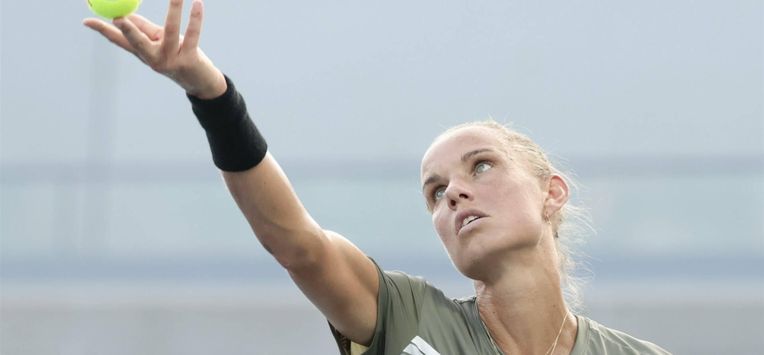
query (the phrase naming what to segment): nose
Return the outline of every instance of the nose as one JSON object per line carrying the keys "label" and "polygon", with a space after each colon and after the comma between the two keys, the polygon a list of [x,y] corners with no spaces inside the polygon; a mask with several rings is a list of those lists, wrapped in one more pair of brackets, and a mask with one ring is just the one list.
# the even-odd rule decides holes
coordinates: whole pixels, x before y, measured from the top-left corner
{"label": "nose", "polygon": [[455,180],[452,180],[446,189],[445,194],[448,201],[449,208],[455,210],[458,204],[463,201],[467,201],[472,200],[473,196],[465,184]]}

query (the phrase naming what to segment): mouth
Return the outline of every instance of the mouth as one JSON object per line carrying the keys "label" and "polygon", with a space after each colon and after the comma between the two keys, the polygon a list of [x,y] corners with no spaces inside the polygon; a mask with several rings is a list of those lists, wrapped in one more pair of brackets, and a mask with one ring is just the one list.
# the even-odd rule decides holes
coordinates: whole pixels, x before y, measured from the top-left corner
{"label": "mouth", "polygon": [[483,213],[475,210],[465,211],[461,212],[456,216],[455,221],[455,228],[457,236],[461,231],[462,229],[466,227],[480,219],[481,219],[487,216]]}

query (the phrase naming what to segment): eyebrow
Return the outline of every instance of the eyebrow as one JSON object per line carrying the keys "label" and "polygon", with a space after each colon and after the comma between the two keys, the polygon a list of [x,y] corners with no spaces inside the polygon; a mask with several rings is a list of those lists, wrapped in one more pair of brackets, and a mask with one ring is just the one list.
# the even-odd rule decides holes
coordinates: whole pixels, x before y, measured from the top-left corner
{"label": "eyebrow", "polygon": [[494,151],[493,149],[489,148],[481,148],[465,153],[461,158],[461,162],[465,162],[475,155],[488,151]]}
{"label": "eyebrow", "polygon": [[[462,163],[467,161],[474,156],[481,153],[486,152],[493,152],[496,150],[489,148],[480,148],[468,152],[462,155],[461,159]],[[433,174],[428,177],[425,181],[422,186],[423,194],[427,186],[443,178],[437,174]]]}
{"label": "eyebrow", "polygon": [[425,190],[426,190],[427,186],[441,179],[442,179],[439,175],[435,174],[431,175],[425,180],[425,181],[422,186],[422,191],[423,195]]}

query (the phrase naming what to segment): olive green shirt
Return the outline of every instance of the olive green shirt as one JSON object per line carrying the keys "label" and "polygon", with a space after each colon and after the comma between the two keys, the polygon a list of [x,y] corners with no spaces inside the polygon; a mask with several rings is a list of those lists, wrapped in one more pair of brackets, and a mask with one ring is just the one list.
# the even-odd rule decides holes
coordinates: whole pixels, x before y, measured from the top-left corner
{"label": "olive green shirt", "polygon": [[[480,318],[474,296],[462,299],[451,299],[421,278],[411,276],[398,271],[384,272],[377,266],[380,278],[377,320],[376,327],[372,342],[368,348],[353,344],[331,326],[332,332],[343,355],[359,354],[414,355],[457,354],[499,354]],[[570,355],[639,354],[670,354],[653,343],[637,339],[620,331],[610,329],[582,316],[578,316],[578,330],[574,347]]]}

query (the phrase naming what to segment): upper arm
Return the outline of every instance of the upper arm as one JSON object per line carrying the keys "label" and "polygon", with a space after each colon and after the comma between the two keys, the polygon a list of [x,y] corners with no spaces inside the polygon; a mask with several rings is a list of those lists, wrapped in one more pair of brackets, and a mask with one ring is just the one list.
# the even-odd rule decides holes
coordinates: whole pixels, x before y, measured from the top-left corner
{"label": "upper arm", "polygon": [[310,216],[297,197],[286,176],[269,152],[260,164],[244,172],[224,172],[223,176],[231,194],[261,243],[289,273],[296,284],[311,301],[328,319],[336,329],[355,342],[365,344],[370,342],[376,326],[379,279],[376,266],[361,250],[339,234],[323,230]]}
{"label": "upper arm", "polygon": [[335,232],[325,231],[325,244],[314,265],[307,265],[303,268],[289,270],[289,274],[297,285],[316,307],[318,307],[336,329],[350,340],[360,344],[369,345],[373,337],[377,320],[377,307],[379,288],[379,277],[376,265],[352,243]]}

